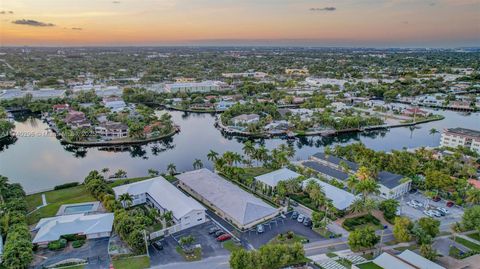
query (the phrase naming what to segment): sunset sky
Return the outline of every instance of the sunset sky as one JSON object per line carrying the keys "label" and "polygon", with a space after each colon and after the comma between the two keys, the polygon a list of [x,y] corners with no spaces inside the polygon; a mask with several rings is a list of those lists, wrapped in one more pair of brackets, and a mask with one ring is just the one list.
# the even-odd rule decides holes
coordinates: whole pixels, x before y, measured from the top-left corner
{"label": "sunset sky", "polygon": [[24,45],[61,46],[96,45],[294,45],[322,46],[435,47],[480,46],[480,0],[339,0],[335,1],[289,0],[85,0],[0,0],[0,42],[2,46]]}

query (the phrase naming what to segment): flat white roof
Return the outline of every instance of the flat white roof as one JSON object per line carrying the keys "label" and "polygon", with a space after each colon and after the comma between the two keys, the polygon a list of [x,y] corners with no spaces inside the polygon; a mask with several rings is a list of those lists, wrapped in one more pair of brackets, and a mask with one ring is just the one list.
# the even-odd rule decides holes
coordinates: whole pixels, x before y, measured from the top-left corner
{"label": "flat white roof", "polygon": [[311,178],[306,180],[302,183],[304,189],[309,181],[313,180],[319,184],[322,188],[327,198],[330,199],[335,207],[340,210],[343,210],[349,207],[358,197],[351,193],[342,189],[336,187],[320,180],[315,178]]}
{"label": "flat white roof", "polygon": [[66,215],[48,218],[42,218],[38,223],[35,228],[38,231],[32,243],[50,242],[59,239],[61,235],[72,234],[83,234],[85,235],[98,233],[111,232],[114,218],[114,213],[106,213],[104,214],[93,214],[89,215],[83,214]]}
{"label": "flat white roof", "polygon": [[405,260],[421,269],[446,269],[446,268],[435,263],[407,249],[397,256],[402,259]]}
{"label": "flat white roof", "polygon": [[160,176],[154,178],[120,186],[113,188],[116,196],[117,197],[124,193],[128,193],[132,195],[137,195],[147,193],[160,205],[164,208],[171,211],[176,219],[180,219],[193,210],[206,210],[203,206],[193,198],[188,196],[182,192],[164,178]]}
{"label": "flat white roof", "polygon": [[256,177],[254,178],[258,181],[264,182],[263,183],[272,187],[276,187],[279,181],[292,179],[301,176],[301,175],[287,168],[284,168],[265,174]]}
{"label": "flat white roof", "polygon": [[236,185],[223,178],[207,169],[203,168],[198,170],[188,172],[178,175],[177,178],[184,184],[200,195],[206,200],[233,218],[239,223],[243,225],[248,225],[248,224],[264,218],[276,213],[278,210],[251,194],[245,191]]}

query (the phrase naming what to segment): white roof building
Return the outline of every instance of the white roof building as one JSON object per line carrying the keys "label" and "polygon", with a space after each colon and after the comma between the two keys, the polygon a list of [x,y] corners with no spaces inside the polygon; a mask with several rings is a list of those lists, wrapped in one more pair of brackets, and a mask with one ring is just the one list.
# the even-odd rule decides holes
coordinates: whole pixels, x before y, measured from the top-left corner
{"label": "white roof building", "polygon": [[[377,257],[372,261],[366,263],[373,263],[382,268],[387,269],[447,269],[409,250],[406,250],[400,254],[395,256],[386,252],[383,253]],[[363,268],[360,263],[352,266],[352,268]]]}
{"label": "white roof building", "polygon": [[287,168],[284,168],[265,174],[255,177],[255,180],[259,181],[273,188],[277,186],[280,180],[281,181],[297,178],[297,177],[302,176],[301,175]]}
{"label": "white roof building", "polygon": [[279,213],[279,209],[274,208],[252,194],[245,191],[238,186],[214,173],[205,168],[184,173],[177,176],[179,180],[179,186],[196,198],[215,210],[215,213],[226,220],[231,222],[240,228],[247,229],[256,225],[275,216]]}
{"label": "white roof building", "polygon": [[113,188],[117,199],[121,194],[128,193],[134,197],[133,205],[145,203],[147,198],[153,202],[158,206],[165,210],[171,211],[176,219],[180,220],[191,212],[196,210],[201,211],[205,211],[205,208],[201,204],[191,197],[187,196],[164,178],[160,176],[154,178],[120,186]]}
{"label": "white roof building", "polygon": [[308,182],[312,180],[318,183],[322,188],[327,198],[331,200],[335,208],[340,210],[344,210],[348,208],[358,197],[353,194],[344,190],[336,187],[320,180],[315,178],[311,178],[304,181],[303,184],[303,188],[307,187]]}
{"label": "white roof building", "polygon": [[65,215],[48,218],[44,218],[39,221],[35,228],[37,232],[33,240],[33,243],[43,244],[57,240],[63,235],[72,234],[79,234],[86,235],[88,239],[106,237],[110,236],[114,218],[114,213],[106,213],[104,214],[81,214]]}

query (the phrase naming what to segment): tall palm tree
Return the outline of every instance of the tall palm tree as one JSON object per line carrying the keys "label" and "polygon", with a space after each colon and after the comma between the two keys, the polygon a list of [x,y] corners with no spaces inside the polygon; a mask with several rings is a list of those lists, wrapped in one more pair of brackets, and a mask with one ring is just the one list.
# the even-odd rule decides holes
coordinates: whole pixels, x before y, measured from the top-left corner
{"label": "tall palm tree", "polygon": [[429,134],[433,136],[433,140],[435,138],[435,134],[439,133],[439,131],[437,129],[433,128],[431,130],[430,128]]}
{"label": "tall palm tree", "polygon": [[195,169],[199,169],[203,168],[203,164],[201,160],[199,159],[195,159],[193,163],[193,168]]}
{"label": "tall palm tree", "polygon": [[357,192],[356,187],[359,182],[358,178],[355,176],[352,175],[348,177],[347,182],[347,186],[351,191],[355,193]]}
{"label": "tall palm tree", "polygon": [[167,170],[169,173],[169,174],[173,176],[176,172],[176,168],[175,164],[171,163],[169,165],[168,163]]}
{"label": "tall palm tree", "polygon": [[369,197],[370,194],[377,194],[381,191],[379,191],[380,186],[379,185],[376,181],[372,179],[367,179],[369,180],[365,180],[358,182],[358,183],[355,187],[357,191],[362,193],[364,201],[365,200]]}
{"label": "tall palm tree", "polygon": [[243,149],[244,154],[250,158],[252,158],[254,153],[255,153],[255,149],[254,145],[251,140],[247,140],[244,144]]}
{"label": "tall palm tree", "polygon": [[167,211],[162,215],[164,216],[162,216],[165,221],[167,225],[167,227],[171,226],[173,219],[173,212],[171,211]]}
{"label": "tall palm tree", "polygon": [[218,153],[212,150],[211,149],[207,155],[207,159],[210,161],[215,162],[218,158],[219,153],[218,155]]}
{"label": "tall palm tree", "polygon": [[123,203],[121,204],[125,207],[130,207],[133,202],[133,197],[128,193],[124,193],[119,196],[120,203],[121,202]]}
{"label": "tall palm tree", "polygon": [[105,176],[110,170],[110,169],[106,167],[102,169],[101,171]]}
{"label": "tall palm tree", "polygon": [[475,205],[480,204],[480,189],[472,188],[471,188],[467,191],[465,201],[473,205]]}

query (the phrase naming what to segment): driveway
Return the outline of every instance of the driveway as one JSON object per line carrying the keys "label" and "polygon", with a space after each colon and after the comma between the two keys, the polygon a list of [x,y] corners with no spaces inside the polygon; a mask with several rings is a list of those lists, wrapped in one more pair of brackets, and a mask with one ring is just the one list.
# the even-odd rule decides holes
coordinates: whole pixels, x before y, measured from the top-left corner
{"label": "driveway", "polygon": [[448,238],[439,238],[434,241],[433,245],[432,245],[434,249],[436,249],[438,253],[444,256],[449,256],[449,252],[450,246],[454,246],[460,250],[464,252],[468,252],[469,250],[468,248],[460,244],[453,241],[452,239]]}
{"label": "driveway", "polygon": [[35,252],[35,255],[47,257],[48,259],[40,263],[36,264],[34,268],[44,268],[41,266],[47,266],[67,259],[74,258],[83,259],[88,260],[89,264],[84,268],[109,268],[110,262],[108,252],[108,238],[102,238],[100,239],[93,239],[87,240],[86,244],[80,248],[75,249],[70,246],[60,251],[51,251],[47,249],[42,249]]}
{"label": "driveway", "polygon": [[195,239],[194,244],[200,244],[202,248],[202,259],[219,256],[229,255],[229,251],[223,248],[223,245],[215,240],[216,238],[208,234],[208,229],[214,225],[210,220],[204,224],[198,225],[174,234],[163,239],[162,243],[164,247],[162,250],[156,250],[153,246],[149,245],[150,256],[152,265],[162,265],[174,263],[180,263],[185,262],[184,258],[176,251],[176,247],[179,246],[178,241],[182,237],[192,235]]}

